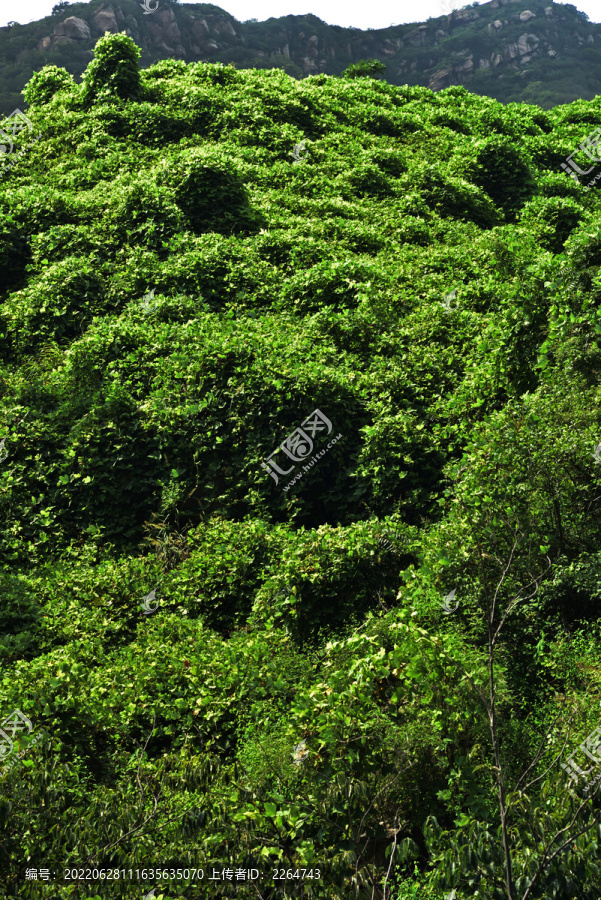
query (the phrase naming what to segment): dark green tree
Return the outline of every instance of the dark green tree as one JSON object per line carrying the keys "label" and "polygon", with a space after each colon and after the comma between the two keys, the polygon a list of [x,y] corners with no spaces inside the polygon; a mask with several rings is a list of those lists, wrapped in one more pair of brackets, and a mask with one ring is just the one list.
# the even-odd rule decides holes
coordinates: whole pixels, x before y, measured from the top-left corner
{"label": "dark green tree", "polygon": [[373,59],[361,60],[354,64],[352,64],[342,73],[344,78],[370,77],[374,78],[381,74],[382,76],[386,70],[386,65],[379,60]]}

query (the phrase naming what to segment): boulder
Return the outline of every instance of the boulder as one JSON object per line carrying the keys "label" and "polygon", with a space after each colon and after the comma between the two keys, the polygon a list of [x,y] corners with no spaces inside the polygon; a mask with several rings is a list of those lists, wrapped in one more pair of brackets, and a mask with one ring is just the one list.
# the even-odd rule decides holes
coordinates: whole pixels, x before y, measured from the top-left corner
{"label": "boulder", "polygon": [[57,24],[54,29],[54,33],[55,37],[66,37],[78,40],[90,40],[92,36],[87,22],[82,19],[72,16],[70,16],[62,22]]}
{"label": "boulder", "polygon": [[209,33],[209,28],[207,23],[205,19],[200,19],[195,21],[192,26],[192,32],[194,36],[198,39],[202,39],[206,37]]}
{"label": "boulder", "polygon": [[212,23],[214,31],[218,33],[223,33],[228,35],[232,37],[236,37],[236,32],[230,21],[222,17],[219,17]]}
{"label": "boulder", "polygon": [[117,33],[119,29],[114,10],[111,5],[105,4],[96,11],[93,17],[93,21],[96,28],[104,34],[106,32]]}

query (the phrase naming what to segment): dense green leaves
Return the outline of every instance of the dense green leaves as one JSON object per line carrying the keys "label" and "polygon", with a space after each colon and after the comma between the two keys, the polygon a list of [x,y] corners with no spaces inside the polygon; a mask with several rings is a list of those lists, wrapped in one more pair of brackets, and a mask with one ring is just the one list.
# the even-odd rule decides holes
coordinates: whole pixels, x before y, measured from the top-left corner
{"label": "dense green leaves", "polygon": [[24,94],[26,102],[29,106],[37,106],[48,103],[60,90],[74,93],[75,81],[67,70],[50,64],[34,74],[28,83]]}
{"label": "dense green leaves", "polygon": [[94,58],[82,77],[82,100],[87,105],[99,100],[109,100],[113,98],[127,99],[136,97],[139,91],[140,79],[138,64],[140,52],[130,37],[124,33],[117,35],[106,35],[97,42],[94,52]]}
{"label": "dense green leaves", "polygon": [[[0,721],[17,709],[33,724],[8,754],[0,810],[0,884],[7,895],[34,897],[40,885],[22,881],[27,866],[147,866],[261,869],[272,900],[443,900],[443,892],[489,900],[509,897],[500,809],[504,810],[513,869],[512,897],[594,900],[599,861],[596,797],[578,808],[581,786],[569,787],[558,763],[593,731],[599,662],[600,417],[599,208],[596,196],[560,172],[561,149],[578,146],[598,114],[596,100],[573,111],[498,104],[457,87],[438,93],[363,77],[293,79],[283,73],[168,60],[139,73],[136,46],[124,34],[104,36],[80,87],[52,67],[34,75],[29,88],[38,144],[2,173],[0,356]],[[178,897],[256,897],[252,883],[155,879],[142,886]],[[87,885],[101,897],[139,897],[141,884]],[[546,837],[565,827],[571,838],[542,872]],[[321,871],[321,877],[273,881],[271,869]],[[73,896],[72,886],[56,883],[53,898]]]}

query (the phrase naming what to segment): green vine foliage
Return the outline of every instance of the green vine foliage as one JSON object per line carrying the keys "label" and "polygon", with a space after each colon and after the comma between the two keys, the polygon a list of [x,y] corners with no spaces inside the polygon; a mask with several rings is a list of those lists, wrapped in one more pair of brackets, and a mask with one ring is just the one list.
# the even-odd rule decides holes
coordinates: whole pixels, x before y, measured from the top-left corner
{"label": "green vine foliage", "polygon": [[[456,86],[440,92],[384,83],[371,71],[294,79],[281,70],[167,60],[140,71],[139,49],[125,33],[103,36],[80,84],[52,65],[34,74],[27,89],[33,133],[20,132],[0,174],[0,520],[0,895],[30,898],[193,898],[258,897],[251,880],[208,879],[213,869],[259,870],[261,897],[279,900],[598,900],[599,800],[560,768],[597,727],[600,664],[601,490],[600,210],[598,196],[566,176],[559,166],[601,120],[601,99],[547,110],[521,103],[505,106]],[[141,879],[68,881],[63,870],[145,869]],[[16,709],[32,724],[10,736],[5,719]],[[23,877],[34,865],[58,873],[52,884]],[[165,869],[203,869],[204,879],[163,877]]]}

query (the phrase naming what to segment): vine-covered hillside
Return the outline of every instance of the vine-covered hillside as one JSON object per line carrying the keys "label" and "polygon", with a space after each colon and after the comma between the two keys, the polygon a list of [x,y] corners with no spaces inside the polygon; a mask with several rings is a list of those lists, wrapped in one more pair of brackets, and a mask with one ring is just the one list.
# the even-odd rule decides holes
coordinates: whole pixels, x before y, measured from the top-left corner
{"label": "vine-covered hillside", "polygon": [[[595,180],[601,99],[554,108],[498,103],[455,86],[439,93],[358,76],[292,78],[284,73],[169,60],[140,72],[136,45],[126,35],[106,35],[78,86],[65,70],[46,66],[27,85],[28,119],[5,122],[0,179],[0,719],[0,894],[34,898],[207,898],[437,900],[597,900],[601,881],[599,799],[567,762],[594,778],[600,677],[601,481],[601,213]],[[580,178],[561,169],[573,152]]]}

